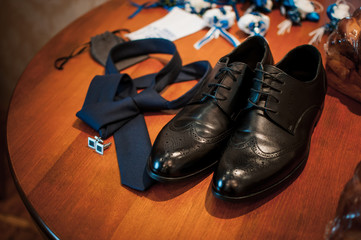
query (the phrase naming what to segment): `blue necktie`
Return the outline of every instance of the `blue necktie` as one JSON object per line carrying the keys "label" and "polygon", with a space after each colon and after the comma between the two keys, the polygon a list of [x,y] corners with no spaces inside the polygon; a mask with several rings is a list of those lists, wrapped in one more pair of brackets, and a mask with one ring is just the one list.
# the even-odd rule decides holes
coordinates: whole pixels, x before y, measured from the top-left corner
{"label": "blue necktie", "polygon": [[[210,73],[211,67],[208,61],[200,61],[189,64],[182,67],[182,62],[175,46],[172,42],[164,39],[145,39],[122,43],[111,49],[106,65],[106,75],[102,76],[96,76],[92,81],[90,85],[82,108],[76,115],[78,117],[98,132],[101,138],[105,139],[113,135],[115,143],[121,178],[121,183],[137,190],[145,190],[155,182],[147,175],[146,170],[147,159],[151,150],[151,144],[143,113],[171,109],[176,109],[185,106],[195,93],[200,87],[203,81]],[[173,54],[172,58],[159,73],[151,74],[132,80],[128,74],[119,74],[113,63],[127,58],[155,53]],[[164,88],[173,83],[193,80],[200,79],[198,83],[191,89],[179,98],[172,101],[167,101],[159,94]],[[144,89],[138,94],[137,89]]]}

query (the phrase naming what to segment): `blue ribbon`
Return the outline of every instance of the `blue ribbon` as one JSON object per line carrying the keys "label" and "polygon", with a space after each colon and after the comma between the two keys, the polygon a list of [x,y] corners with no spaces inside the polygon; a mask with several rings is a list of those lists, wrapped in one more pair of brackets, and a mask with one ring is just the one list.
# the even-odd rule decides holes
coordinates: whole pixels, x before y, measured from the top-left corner
{"label": "blue ribbon", "polygon": [[128,15],[128,19],[130,19],[136,16],[141,10],[146,9],[154,8],[160,6],[158,2],[147,2],[143,4],[141,4],[141,5],[134,2],[130,0],[128,0],[131,5],[137,7],[136,11],[132,14],[129,17]]}
{"label": "blue ribbon", "polygon": [[232,44],[235,47],[239,45],[239,41],[234,37],[224,28],[217,26],[213,26],[202,39],[195,43],[194,47],[197,49],[199,49],[204,45],[213,39],[218,37],[217,34],[219,34]]}

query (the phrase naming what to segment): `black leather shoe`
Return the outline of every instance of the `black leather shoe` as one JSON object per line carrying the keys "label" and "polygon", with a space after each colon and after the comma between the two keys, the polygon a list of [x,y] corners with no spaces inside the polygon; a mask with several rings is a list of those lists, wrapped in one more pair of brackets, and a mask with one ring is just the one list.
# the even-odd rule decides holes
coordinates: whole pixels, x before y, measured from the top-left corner
{"label": "black leather shoe", "polygon": [[265,39],[261,37],[250,37],[229,54],[220,59],[211,73],[209,78],[205,81],[195,96],[161,131],[157,137],[153,146],[152,151],[148,160],[148,174],[153,178],[159,181],[169,181],[183,179],[204,171],[214,166],[221,156],[219,154],[224,142],[226,143],[233,129],[235,121],[241,109],[247,105],[248,92],[255,74],[253,70],[259,61],[262,64],[273,64],[273,58],[271,54],[267,43]]}
{"label": "black leather shoe", "polygon": [[305,162],[308,156],[311,137],[314,128],[321,114],[327,87],[326,77],[319,51],[311,45],[304,45],[291,50],[276,66],[258,64],[249,100],[248,110],[244,111],[231,137],[214,174],[212,184],[212,188],[214,195],[222,199],[241,199],[255,196],[273,188],[293,175]]}

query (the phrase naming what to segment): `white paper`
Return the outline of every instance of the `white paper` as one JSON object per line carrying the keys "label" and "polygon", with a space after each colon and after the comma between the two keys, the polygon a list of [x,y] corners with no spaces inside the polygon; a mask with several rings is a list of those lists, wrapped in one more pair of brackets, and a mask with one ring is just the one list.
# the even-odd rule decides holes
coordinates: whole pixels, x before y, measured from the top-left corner
{"label": "white paper", "polygon": [[194,33],[206,27],[202,18],[194,14],[189,13],[175,6],[168,14],[162,18],[134,32],[130,33],[126,35],[130,40],[134,40],[148,38],[164,38],[173,41]]}

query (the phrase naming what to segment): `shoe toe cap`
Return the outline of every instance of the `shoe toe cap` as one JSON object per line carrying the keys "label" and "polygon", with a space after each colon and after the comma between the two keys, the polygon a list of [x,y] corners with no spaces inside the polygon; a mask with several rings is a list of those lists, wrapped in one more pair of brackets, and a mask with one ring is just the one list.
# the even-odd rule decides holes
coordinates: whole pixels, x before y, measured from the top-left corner
{"label": "shoe toe cap", "polygon": [[205,143],[197,141],[192,134],[185,134],[182,132],[177,132],[165,129],[158,137],[153,146],[148,162],[148,171],[153,178],[160,181],[170,181],[188,177],[207,169],[214,165],[220,157],[216,153],[220,149],[218,149],[221,144],[209,143]]}
{"label": "shoe toe cap", "polygon": [[177,158],[172,157],[170,153],[167,153],[163,154],[153,154],[149,157],[148,164],[149,170],[153,173],[163,177],[177,177],[181,175],[180,173],[181,167]]}
{"label": "shoe toe cap", "polygon": [[213,182],[212,186],[214,194],[217,196],[228,199],[240,199],[248,197],[252,194],[253,181],[252,177],[247,176],[244,170],[240,169],[232,169],[222,173],[216,172],[213,178]]}

